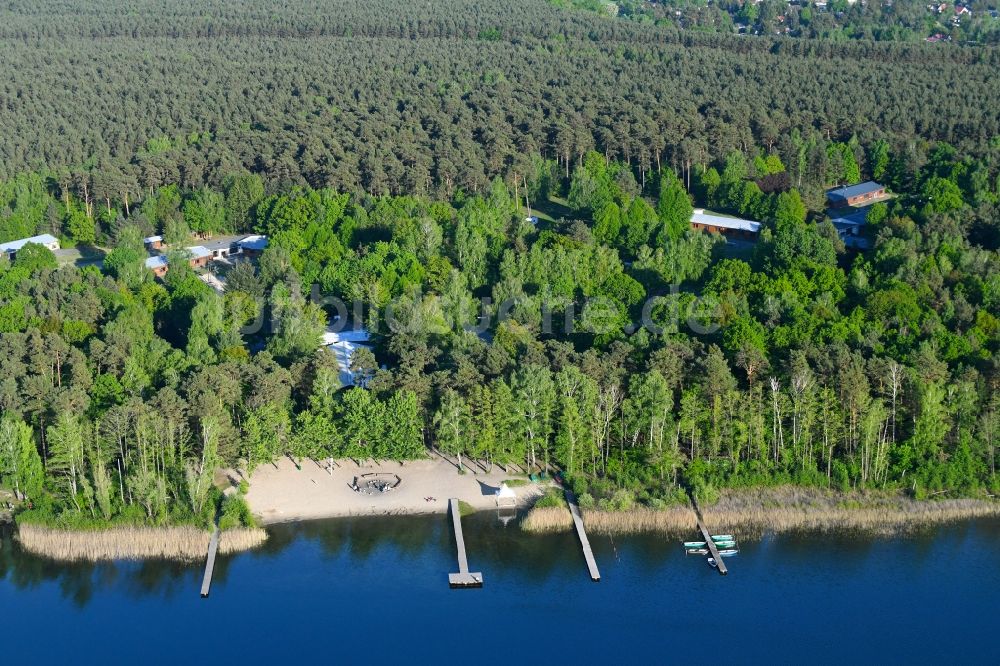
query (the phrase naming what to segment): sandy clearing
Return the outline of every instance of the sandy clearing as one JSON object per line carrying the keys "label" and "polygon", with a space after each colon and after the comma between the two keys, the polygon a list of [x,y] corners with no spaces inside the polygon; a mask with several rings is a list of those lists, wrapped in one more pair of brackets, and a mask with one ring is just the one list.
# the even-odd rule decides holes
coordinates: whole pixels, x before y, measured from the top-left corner
{"label": "sandy clearing", "polygon": [[[495,492],[503,481],[514,477],[496,467],[490,474],[468,466],[465,474],[459,474],[455,465],[439,458],[399,463],[395,462],[365,463],[360,467],[351,460],[337,460],[331,474],[324,466],[326,462],[304,460],[300,471],[289,458],[282,458],[275,464],[263,465],[252,474],[246,499],[252,511],[264,524],[342,516],[443,513],[447,511],[448,499],[453,497],[465,501],[477,510],[496,509]],[[351,486],[355,478],[369,472],[385,472],[399,475],[403,482],[391,491],[374,495],[365,495],[354,491]],[[543,486],[532,484],[528,486],[513,488],[521,505],[529,503],[543,493]]]}

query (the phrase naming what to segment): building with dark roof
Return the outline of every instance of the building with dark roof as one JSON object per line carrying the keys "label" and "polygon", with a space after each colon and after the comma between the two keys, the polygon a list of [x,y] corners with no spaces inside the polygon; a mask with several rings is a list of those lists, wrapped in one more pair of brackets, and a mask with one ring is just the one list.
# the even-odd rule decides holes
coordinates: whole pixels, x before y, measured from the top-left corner
{"label": "building with dark roof", "polygon": [[863,183],[834,189],[826,192],[830,207],[845,207],[868,203],[885,196],[886,191],[884,186],[872,181],[868,181]]}
{"label": "building with dark roof", "polygon": [[832,224],[846,247],[855,250],[867,250],[871,248],[871,239],[864,234],[864,229],[868,222],[868,211],[872,209],[870,205],[863,208],[857,208],[841,213],[834,211],[828,212]]}

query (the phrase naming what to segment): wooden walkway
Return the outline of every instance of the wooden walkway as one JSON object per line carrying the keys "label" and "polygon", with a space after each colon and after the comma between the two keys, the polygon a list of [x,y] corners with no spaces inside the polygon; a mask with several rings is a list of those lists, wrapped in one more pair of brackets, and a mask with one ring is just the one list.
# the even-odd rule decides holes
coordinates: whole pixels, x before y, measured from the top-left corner
{"label": "wooden walkway", "polygon": [[705,524],[703,517],[696,502],[692,496],[691,501],[696,515],[698,526],[706,543],[706,546],[717,565],[720,575],[727,575],[728,571],[724,561],[720,554],[718,549],[713,540],[710,532]]}
{"label": "wooden walkway", "polygon": [[592,581],[596,582],[600,582],[600,574],[586,533],[582,516],[575,497],[572,492],[566,490],[565,495],[574,523],[577,535],[580,541],[589,572]]}
{"label": "wooden walkway", "polygon": [[220,536],[220,529],[216,527],[210,540],[208,550],[206,565],[201,590],[201,597],[205,598],[209,596],[217,553]]}
{"label": "wooden walkway", "polygon": [[449,583],[451,587],[483,587],[483,576],[480,572],[470,573],[468,563],[462,529],[460,508],[458,499],[451,498],[449,502],[449,509],[452,517],[453,527],[457,548],[459,572],[449,574]]}

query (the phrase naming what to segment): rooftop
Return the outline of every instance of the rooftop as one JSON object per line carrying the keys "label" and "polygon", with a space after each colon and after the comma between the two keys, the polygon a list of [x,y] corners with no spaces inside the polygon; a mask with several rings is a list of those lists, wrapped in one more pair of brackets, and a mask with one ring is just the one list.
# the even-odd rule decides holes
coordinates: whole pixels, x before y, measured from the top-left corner
{"label": "rooftop", "polygon": [[884,186],[872,181],[866,182],[834,189],[827,192],[827,196],[830,201],[845,201],[851,198],[864,195],[884,189]]}
{"label": "rooftop", "polygon": [[203,246],[193,246],[185,248],[191,255],[191,259],[195,260],[212,256],[212,252]]}
{"label": "rooftop", "polygon": [[145,244],[149,244],[163,241],[163,237],[160,235],[156,235],[144,238],[143,241]]}
{"label": "rooftop", "polygon": [[327,326],[322,338],[322,345],[328,348],[334,355],[338,364],[340,382],[342,386],[351,386],[354,382],[354,373],[350,370],[351,359],[355,351],[361,347],[367,347],[370,337],[368,331],[363,328],[350,327],[346,322],[334,321]]}
{"label": "rooftop", "polygon": [[862,208],[848,208],[839,210],[851,212],[836,212],[832,210],[828,213],[831,221],[835,227],[852,226],[860,226],[866,224],[868,212],[872,206],[867,206]]}
{"label": "rooftop", "polygon": [[203,246],[211,250],[228,249],[237,244],[241,238],[240,236],[226,235],[204,242]]}
{"label": "rooftop", "polygon": [[268,247],[268,240],[266,236],[260,235],[250,235],[237,242],[244,249],[255,250],[262,251]]}
{"label": "rooftop", "polygon": [[0,251],[7,252],[16,252],[21,249],[27,244],[31,243],[43,245],[47,245],[58,242],[58,239],[49,234],[43,234],[32,237],[21,239],[0,244]]}
{"label": "rooftop", "polygon": [[695,209],[691,217],[691,223],[706,225],[722,228],[754,232],[759,232],[761,226],[760,222],[721,215],[705,211],[704,209]]}
{"label": "rooftop", "polygon": [[150,257],[145,260],[145,268],[150,269],[165,268],[168,264],[166,257],[161,255],[159,255]]}

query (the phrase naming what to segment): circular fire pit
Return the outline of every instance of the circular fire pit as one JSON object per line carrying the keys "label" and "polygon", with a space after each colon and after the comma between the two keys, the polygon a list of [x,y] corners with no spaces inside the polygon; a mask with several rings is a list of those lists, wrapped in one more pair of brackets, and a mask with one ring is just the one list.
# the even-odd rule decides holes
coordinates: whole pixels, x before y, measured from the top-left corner
{"label": "circular fire pit", "polygon": [[401,484],[401,478],[395,473],[372,472],[355,477],[351,486],[354,491],[364,495],[375,496],[380,496],[393,490]]}

